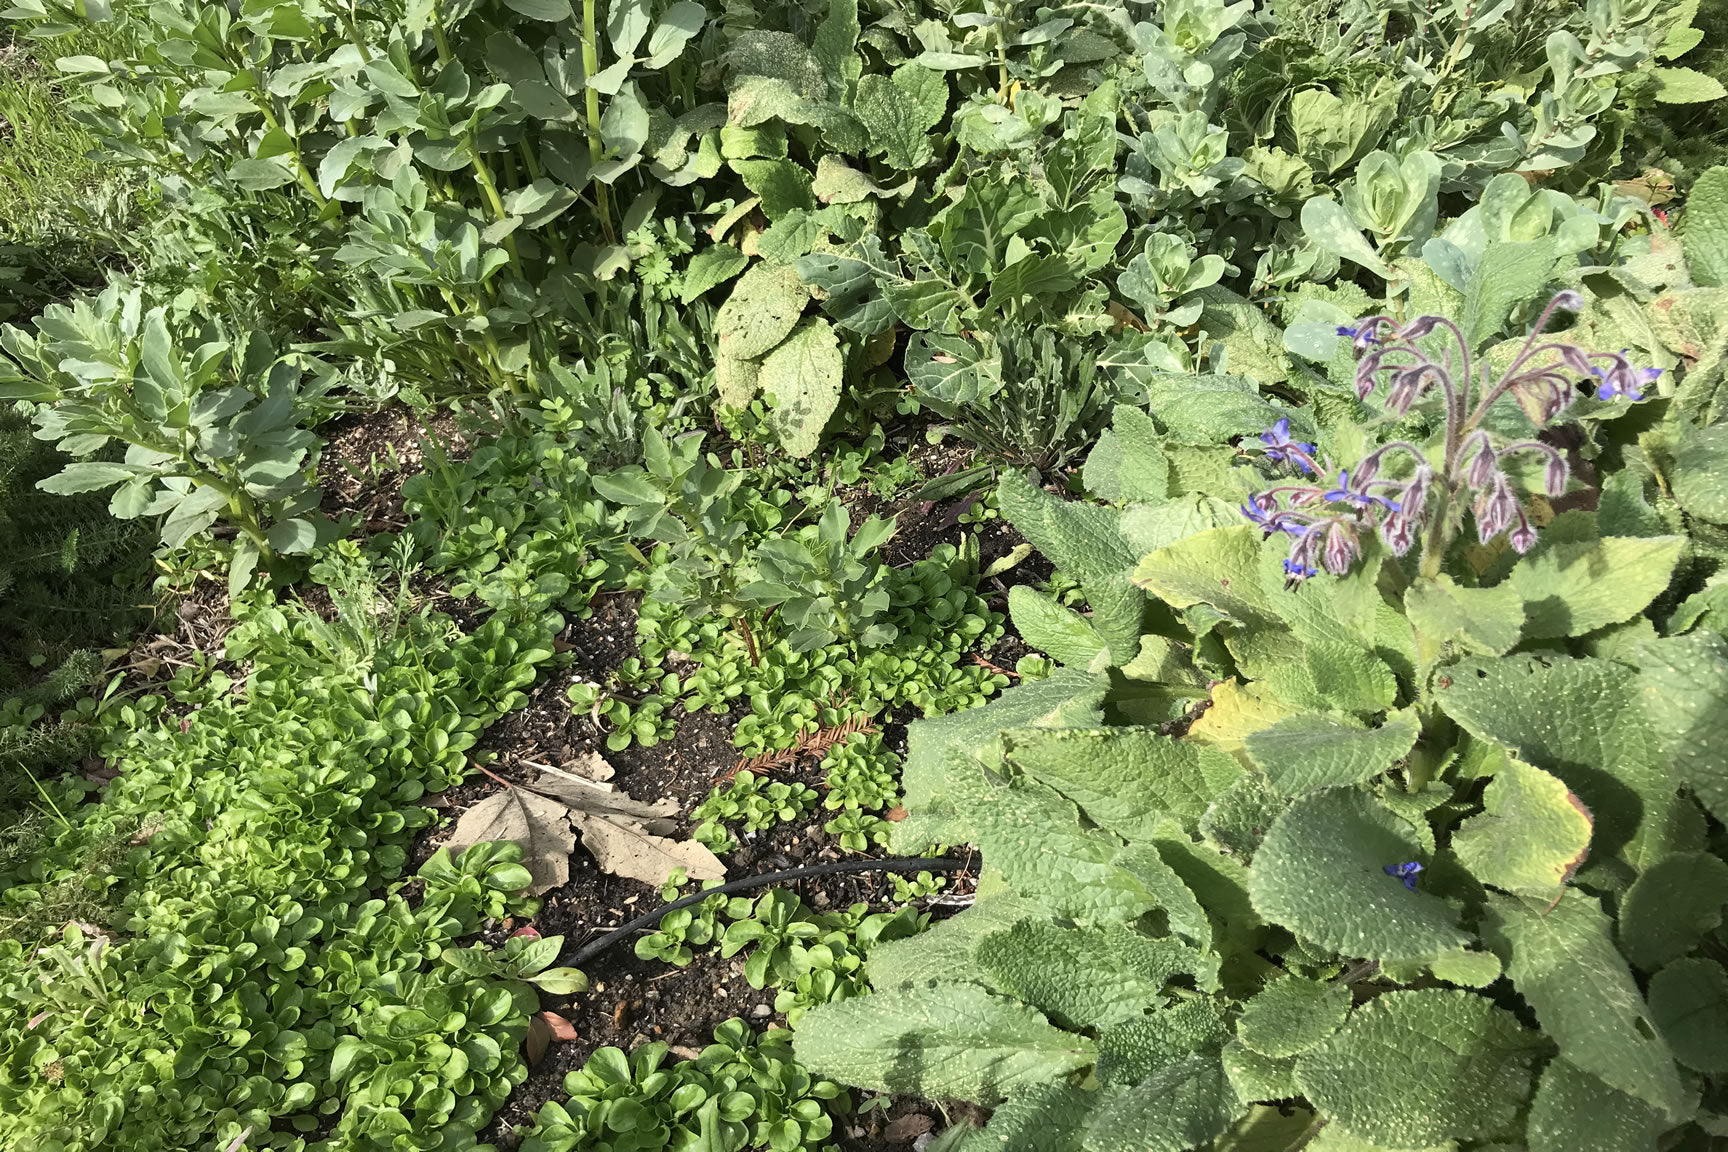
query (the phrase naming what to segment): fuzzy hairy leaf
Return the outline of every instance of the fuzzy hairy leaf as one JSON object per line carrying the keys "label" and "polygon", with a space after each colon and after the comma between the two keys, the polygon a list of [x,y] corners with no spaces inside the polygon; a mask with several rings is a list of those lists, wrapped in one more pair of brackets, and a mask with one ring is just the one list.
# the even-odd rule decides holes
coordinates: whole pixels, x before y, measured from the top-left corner
{"label": "fuzzy hairy leaf", "polygon": [[1196,1053],[1161,1069],[1135,1087],[1119,1090],[1099,1107],[1087,1127],[1082,1146],[1085,1152],[1175,1152],[1204,1145],[1225,1130],[1243,1110],[1216,1053]]}
{"label": "fuzzy hairy leaf", "polygon": [[1293,1057],[1319,1044],[1339,1028],[1350,1011],[1352,1000],[1348,986],[1342,983],[1316,981],[1297,976],[1286,976],[1272,982],[1248,1000],[1237,1023],[1237,1035],[1243,1044],[1264,1056],[1275,1059]]}
{"label": "fuzzy hairy leaf", "polygon": [[1641,873],[1621,901],[1618,935],[1621,949],[1636,968],[1653,971],[1691,951],[1723,922],[1724,903],[1728,903],[1728,863],[1706,851],[1669,854]]}
{"label": "fuzzy hairy leaf", "polygon": [[[1447,713],[1477,738],[1499,743],[1517,757],[1558,777],[1595,817],[1592,855],[1622,851],[1638,831],[1640,808],[1659,812],[1673,795],[1673,784],[1660,760],[1655,737],[1633,692],[1634,670],[1610,661],[1533,655],[1461,662],[1444,670],[1435,695]],[[1642,805],[1628,801],[1628,793],[1642,799]]]}
{"label": "fuzzy hairy leaf", "polygon": [[1405,591],[1404,607],[1412,625],[1428,643],[1457,643],[1467,651],[1496,655],[1504,654],[1519,642],[1525,624],[1525,609],[1522,597],[1507,583],[1484,589],[1460,587],[1443,574],[1431,579],[1419,579]]}
{"label": "fuzzy hairy leaf", "polygon": [[1634,617],[1664,590],[1686,543],[1684,536],[1648,538],[1607,537],[1596,541],[1547,541],[1513,567],[1506,583],[1523,598],[1526,616],[1524,633],[1527,638],[1544,639],[1575,636]]}
{"label": "fuzzy hairy leaf", "polygon": [[1677,1060],[1698,1072],[1716,1076],[1728,1073],[1728,974],[1718,962],[1700,956],[1674,961],[1651,978],[1648,999],[1650,1014]]}
{"label": "fuzzy hairy leaf", "polygon": [[772,401],[770,420],[786,450],[796,457],[807,456],[817,448],[823,428],[838,405],[845,365],[835,332],[828,322],[819,318],[804,323],[763,359],[757,385]]}
{"label": "fuzzy hairy leaf", "polygon": [[1384,868],[1416,859],[1420,848],[1406,824],[1375,799],[1354,791],[1333,791],[1304,797],[1283,812],[1268,832],[1255,856],[1250,889],[1255,909],[1266,918],[1343,955],[1367,958],[1394,958],[1435,954],[1466,946],[1472,939],[1458,927],[1458,913],[1446,902],[1424,891],[1409,891]]}
{"label": "fuzzy hairy leaf", "polygon": [[1593,823],[1590,813],[1558,778],[1514,758],[1507,758],[1506,766],[1496,773],[1484,792],[1485,811],[1462,822],[1451,844],[1461,863],[1481,882],[1516,893],[1542,894],[1551,893],[1570,878],[1588,850]]}
{"label": "fuzzy hairy leaf", "polygon": [[1521,1027],[1513,1015],[1472,992],[1427,989],[1386,993],[1359,1007],[1336,1033],[1297,1059],[1295,1080],[1320,1112],[1349,1133],[1394,1148],[1417,1148],[1447,1140],[1486,1136],[1508,1127],[1531,1091],[1531,1066],[1542,1040]]}
{"label": "fuzzy hairy leaf", "polygon": [[1085,582],[1108,579],[1134,566],[1138,558],[1116,528],[1120,513],[1080,501],[1066,501],[1039,488],[1017,472],[1004,471],[997,487],[1002,516],[1058,567]]}
{"label": "fuzzy hairy leaf", "polygon": [[1171,941],[1146,938],[1121,928],[1106,932],[1063,928],[1047,921],[1027,920],[980,940],[975,953],[977,962],[992,975],[995,987],[1039,1009],[1060,1026],[1077,1029],[1098,1028],[1138,1016],[1146,1007],[1155,1004],[1166,981],[1184,968],[1178,963],[1180,946]]}
{"label": "fuzzy hairy leaf", "polygon": [[1728,639],[1717,633],[1703,632],[1645,642],[1636,653],[1640,669],[1634,682],[1641,710],[1672,769],[1717,819],[1728,822],[1728,762],[1721,753],[1728,741]]}
{"label": "fuzzy hairy leaf", "polygon": [[1023,771],[1074,801],[1091,820],[1129,841],[1150,841],[1160,820],[1171,816],[1192,829],[1210,805],[1243,771],[1231,756],[1216,749],[1163,735],[1152,727],[1114,727],[1097,729],[1019,730],[1004,734],[1007,758]]}
{"label": "fuzzy hairy leaf", "polygon": [[1695,283],[1709,287],[1728,286],[1728,167],[1717,166],[1708,170],[1696,180],[1690,194],[1682,228],[1686,264]]}
{"label": "fuzzy hairy leaf", "polygon": [[753,359],[761,356],[781,343],[792,331],[809,299],[809,293],[795,269],[784,265],[757,264],[746,271],[735,285],[731,294],[715,315],[714,328],[722,354],[738,359]]}
{"label": "fuzzy hairy leaf", "polygon": [[1107,648],[1094,627],[1085,617],[1058,602],[1051,596],[1027,585],[1015,585],[1009,592],[1009,610],[1014,626],[1028,645],[1049,655],[1059,663],[1072,667],[1085,668]]}
{"label": "fuzzy hairy leaf", "polygon": [[798,1062],[820,1074],[862,1087],[929,1098],[957,1098],[992,1104],[1017,1090],[1048,1083],[1093,1063],[1096,1049],[1092,1040],[1053,1027],[1033,1009],[970,984],[927,988],[900,988],[817,1007],[804,1015],[793,1041]]}
{"label": "fuzzy hairy leaf", "polygon": [[1529,1152],[1653,1152],[1661,1125],[1658,1115],[1647,1104],[1614,1089],[1562,1057],[1551,1061],[1542,1074],[1530,1111],[1525,1134]]}
{"label": "fuzzy hairy leaf", "polygon": [[869,134],[872,155],[883,155],[888,165],[902,172],[911,172],[933,161],[936,152],[928,131],[939,123],[947,110],[948,84],[944,75],[911,62],[901,65],[889,77],[874,73],[860,77],[852,109]]}
{"label": "fuzzy hairy leaf", "polygon": [[1260,731],[1249,734],[1245,742],[1248,755],[1278,789],[1293,796],[1367,781],[1385,771],[1410,752],[1421,730],[1415,715],[1405,711],[1391,714],[1380,728],[1367,728],[1354,721],[1335,716],[1304,714],[1283,719]]}
{"label": "fuzzy hairy leaf", "polygon": [[1685,1094],[1672,1057],[1657,1032],[1629,968],[1610,938],[1610,922],[1595,899],[1578,889],[1570,889],[1550,909],[1511,897],[1489,896],[1483,932],[1489,944],[1500,955],[1515,988],[1533,1008],[1546,1034],[1558,1045],[1562,1056],[1612,1087],[1645,1102],[1671,1118],[1684,1114]]}

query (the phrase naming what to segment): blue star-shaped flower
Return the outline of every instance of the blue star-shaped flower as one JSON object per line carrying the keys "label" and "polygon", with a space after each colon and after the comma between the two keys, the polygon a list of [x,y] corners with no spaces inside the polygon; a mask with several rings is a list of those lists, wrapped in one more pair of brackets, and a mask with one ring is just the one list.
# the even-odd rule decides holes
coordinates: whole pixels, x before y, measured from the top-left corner
{"label": "blue star-shaped flower", "polygon": [[1417,891],[1416,878],[1424,869],[1420,862],[1412,861],[1398,864],[1385,865],[1383,871],[1388,875],[1401,880],[1405,888],[1411,891]]}
{"label": "blue star-shaped flower", "polygon": [[1316,453],[1316,446],[1311,443],[1294,441],[1291,437],[1289,418],[1281,418],[1268,430],[1260,434],[1259,438],[1265,446],[1266,458],[1274,462],[1291,462],[1304,471],[1308,470],[1303,456],[1290,450],[1294,449],[1310,458]]}

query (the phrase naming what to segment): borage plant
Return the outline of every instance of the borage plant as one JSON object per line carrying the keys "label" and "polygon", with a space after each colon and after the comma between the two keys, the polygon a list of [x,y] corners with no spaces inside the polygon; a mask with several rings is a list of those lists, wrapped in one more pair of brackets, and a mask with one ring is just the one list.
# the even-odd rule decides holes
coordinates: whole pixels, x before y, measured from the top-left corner
{"label": "borage plant", "polygon": [[[1556,498],[1565,491],[1570,471],[1565,456],[1554,446],[1536,439],[1504,440],[1486,426],[1495,403],[1510,395],[1540,433],[1577,400],[1579,380],[1594,382],[1597,399],[1643,399],[1643,389],[1660,375],[1660,369],[1638,368],[1622,353],[1589,353],[1571,343],[1542,337],[1555,312],[1582,308],[1578,292],[1556,294],[1508,366],[1496,373],[1489,357],[1473,358],[1462,330],[1445,316],[1421,316],[1404,325],[1382,314],[1336,330],[1364,354],[1356,371],[1356,395],[1363,401],[1385,386],[1383,405],[1389,415],[1402,418],[1421,400],[1440,394],[1444,434],[1437,461],[1432,451],[1400,438],[1372,449],[1354,467],[1337,469],[1335,483],[1323,479],[1334,472],[1329,461],[1323,467],[1315,445],[1293,440],[1287,418],[1260,435],[1265,459],[1317,478],[1314,483],[1283,483],[1251,496],[1242,513],[1269,534],[1284,533],[1293,538],[1284,571],[1297,583],[1324,571],[1343,576],[1360,557],[1362,538],[1377,533],[1396,556],[1404,556],[1423,537],[1420,576],[1435,578],[1468,506],[1481,544],[1503,535],[1518,554],[1528,553],[1537,540],[1530,514],[1520,501],[1509,461],[1522,453],[1542,460],[1542,494]],[[1442,338],[1436,353],[1420,342],[1438,333]]]}

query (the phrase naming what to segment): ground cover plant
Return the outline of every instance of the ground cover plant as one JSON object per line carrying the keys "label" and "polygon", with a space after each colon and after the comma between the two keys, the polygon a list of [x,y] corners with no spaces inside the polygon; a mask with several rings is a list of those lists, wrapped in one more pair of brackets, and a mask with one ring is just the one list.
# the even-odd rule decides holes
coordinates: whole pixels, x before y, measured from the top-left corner
{"label": "ground cover plant", "polygon": [[0,1149],[990,1149],[1086,1152],[1707,1149],[1728,1135],[1728,776],[1718,752],[1728,700],[1728,159],[1721,6],[1708,0],[930,2],[631,0],[17,0],[0,18],[0,528]]}

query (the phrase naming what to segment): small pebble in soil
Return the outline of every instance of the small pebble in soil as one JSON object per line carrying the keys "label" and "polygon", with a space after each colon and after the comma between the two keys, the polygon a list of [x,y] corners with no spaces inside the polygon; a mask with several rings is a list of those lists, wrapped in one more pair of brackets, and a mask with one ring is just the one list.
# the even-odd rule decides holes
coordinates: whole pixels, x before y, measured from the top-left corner
{"label": "small pebble in soil", "polygon": [[768,1006],[764,1004],[758,1004],[752,1008],[751,1013],[752,1019],[761,1020],[766,1019],[772,1015],[772,1009]]}

